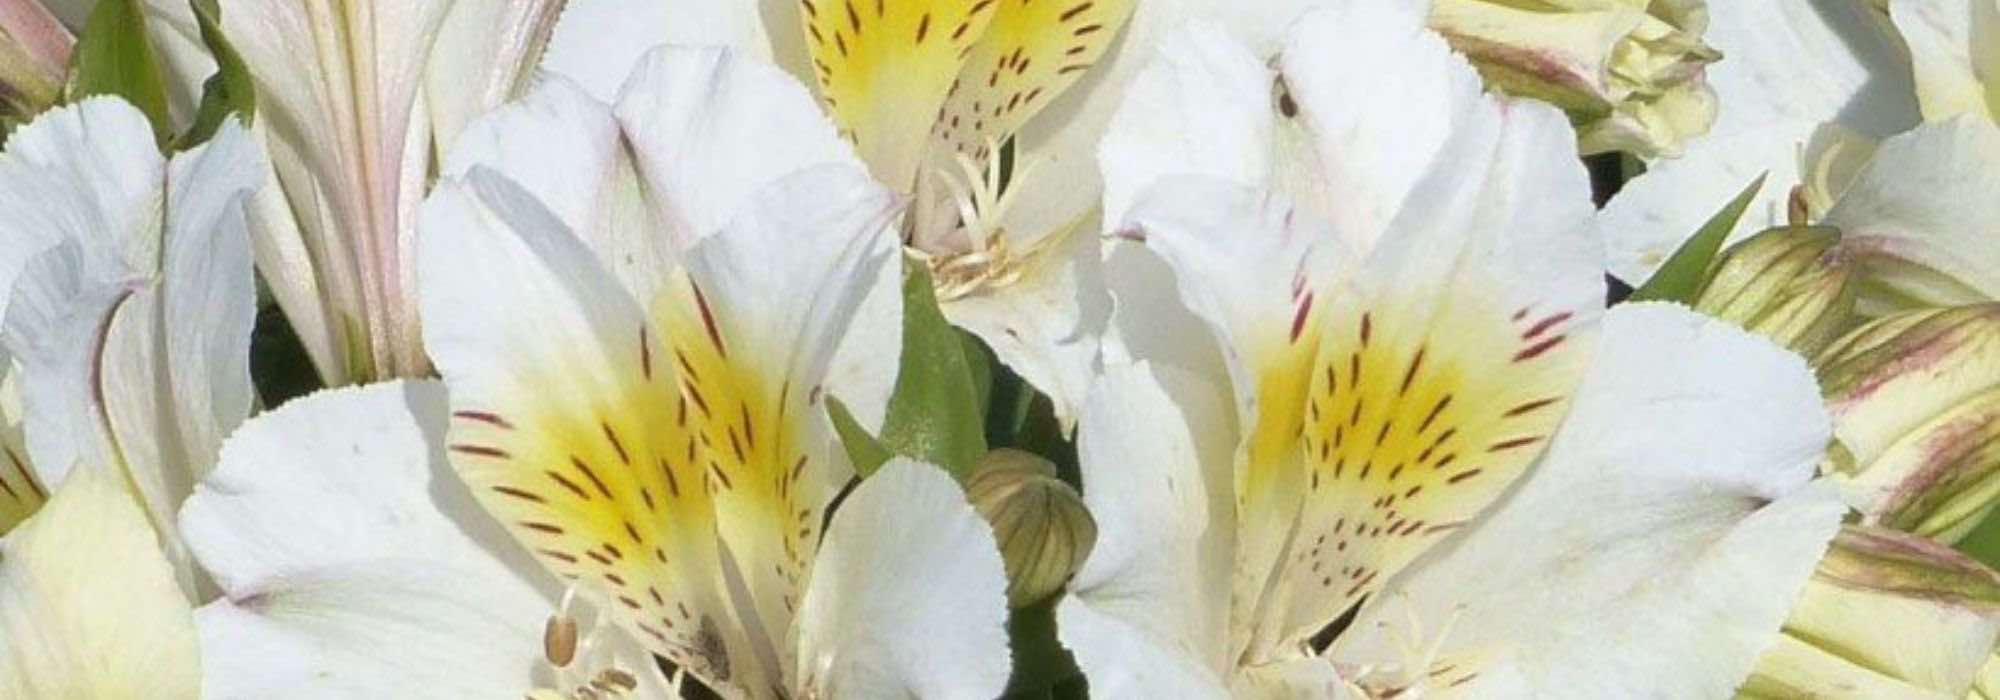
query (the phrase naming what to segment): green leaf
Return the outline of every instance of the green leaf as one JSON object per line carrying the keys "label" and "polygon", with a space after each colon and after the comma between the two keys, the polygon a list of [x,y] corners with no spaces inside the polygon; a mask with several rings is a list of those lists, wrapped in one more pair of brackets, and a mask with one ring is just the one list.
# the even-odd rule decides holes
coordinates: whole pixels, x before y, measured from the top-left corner
{"label": "green leaf", "polygon": [[202,40],[216,61],[218,70],[204,82],[203,93],[191,126],[174,143],[175,150],[183,150],[208,141],[230,114],[239,114],[246,125],[254,119],[256,103],[254,83],[246,64],[222,32],[220,10],[215,0],[189,0],[198,23]]}
{"label": "green leaf", "polygon": [[928,270],[919,262],[905,259],[903,345],[900,368],[888,406],[880,442],[892,452],[939,465],[962,481],[968,477],[975,461],[986,452],[979,390],[974,385],[974,375],[957,329],[949,324],[938,306]]}
{"label": "green leaf", "polygon": [[101,0],[90,12],[72,55],[70,73],[65,92],[65,101],[73,103],[87,96],[110,95],[121,97],[144,113],[152,124],[157,144],[165,144],[170,137],[166,91],[145,25],[145,18],[141,0]]}
{"label": "green leaf", "polygon": [[2000,567],[2000,512],[1996,512],[1988,516],[1960,541],[1956,543],[1956,548],[1990,567]]}
{"label": "green leaf", "polygon": [[983,421],[989,409],[995,381],[994,366],[997,360],[979,337],[972,333],[959,329],[958,334],[963,345],[963,355],[966,359]]}
{"label": "green leaf", "polygon": [[1669,301],[1691,305],[1707,280],[1712,263],[1731,232],[1765,181],[1765,175],[1760,175],[1735,198],[1713,216],[1666,261],[1652,277],[1629,297],[1629,301]]}
{"label": "green leaf", "polygon": [[848,408],[837,398],[829,396],[827,404],[828,414],[834,428],[844,447],[857,474],[864,478],[871,475],[895,454],[873,437],[852,415]]}

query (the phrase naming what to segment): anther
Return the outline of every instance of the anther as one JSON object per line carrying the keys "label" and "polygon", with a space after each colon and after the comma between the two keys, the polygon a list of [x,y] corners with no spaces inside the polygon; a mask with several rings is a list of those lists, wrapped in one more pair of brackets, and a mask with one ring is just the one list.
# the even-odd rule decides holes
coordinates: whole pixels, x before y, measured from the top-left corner
{"label": "anther", "polygon": [[548,617],[543,636],[544,653],[547,661],[558,668],[566,667],[575,659],[578,642],[578,628],[575,620],[559,614]]}

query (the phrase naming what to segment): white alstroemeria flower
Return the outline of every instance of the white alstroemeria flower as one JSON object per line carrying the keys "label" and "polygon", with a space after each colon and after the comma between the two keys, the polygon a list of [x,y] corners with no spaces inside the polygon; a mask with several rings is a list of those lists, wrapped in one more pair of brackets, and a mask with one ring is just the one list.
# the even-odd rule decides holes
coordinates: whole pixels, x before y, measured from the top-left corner
{"label": "white alstroemeria flower", "polygon": [[224,595],[194,613],[201,640],[204,698],[520,697],[532,690],[630,678],[638,689],[663,686],[650,660],[620,634],[607,630],[585,634],[564,667],[547,661],[543,640],[546,622],[560,611],[572,618],[560,587],[481,509],[450,467],[444,445],[450,410],[442,383],[422,381],[330,390],[301,398],[245,423],[225,444],[220,464],[187,501],[179,519],[198,562],[212,575]]}
{"label": "white alstroemeria flower", "polygon": [[1926,121],[1942,121],[1961,114],[1973,114],[1992,119],[2000,118],[2000,45],[1995,45],[1995,33],[2000,31],[2000,7],[1991,0],[1875,0],[1876,5],[1884,5],[1893,23],[1910,49],[1917,100]]}
{"label": "white alstroemeria flower", "polygon": [[1787,222],[1796,186],[1817,215],[1844,186],[1856,164],[1865,161],[1875,141],[1915,126],[1919,119],[1908,54],[1882,18],[1865,3],[1842,0],[1778,2],[1712,2],[1707,39],[1725,58],[1709,67],[1707,77],[1720,102],[1718,119],[1707,135],[1690,140],[1682,157],[1648,162],[1648,171],[1628,182],[1605,206],[1601,224],[1609,249],[1609,271],[1634,286],[1642,283],[1705,221],[1761,173],[1770,175],[1732,234],[1736,238]]}
{"label": "white alstroemeria flower", "polygon": [[[607,105],[561,74],[547,74],[519,100],[470,125],[443,163],[443,174],[458,177],[477,167],[491,168],[529,191],[589,245],[636,299],[649,299],[689,247],[723,229],[757,191],[796,171],[824,164],[864,167],[815,106],[807,89],[778,69],[733,49],[662,47],[636,60]],[[843,341],[862,349],[837,357],[826,384],[866,425],[879,427],[895,377],[900,346],[900,270],[885,265],[856,318],[861,327]]]}
{"label": "white alstroemeria flower", "polygon": [[[993,697],[1008,678],[1003,567],[989,529],[941,470],[907,463],[892,464],[857,488],[828,526],[827,509],[853,473],[825,418],[823,382],[831,356],[861,298],[896,251],[888,232],[900,208],[858,163],[827,162],[745,184],[743,170],[711,169],[738,144],[696,141],[691,149],[642,151],[635,160],[673,186],[656,192],[675,219],[720,227],[659,268],[648,297],[638,298],[569,227],[588,197],[543,200],[485,165],[445,179],[423,209],[420,257],[427,346],[452,392],[451,459],[479,501],[554,573],[601,596],[614,622],[644,647],[729,697]],[[618,116],[661,119],[631,132],[636,141],[741,138],[747,124],[785,126],[785,117],[756,110],[784,104],[786,80],[718,49],[665,49],[653,55],[627,86]],[[570,161],[549,159],[537,182],[586,189],[603,171],[563,167]],[[736,120],[723,126],[677,121],[701,118]],[[711,105],[681,102],[717,94]]]}
{"label": "white alstroemeria flower", "polygon": [[[181,519],[197,558],[223,588],[224,597],[194,613],[202,644],[205,698],[500,697],[567,698],[587,686],[603,697],[664,698],[670,682],[624,630],[577,615],[586,583],[565,590],[481,506],[450,466],[445,438],[453,418],[441,383],[417,381],[330,390],[297,400],[248,422],[229,439],[221,464],[188,501]],[[902,576],[911,567],[955,560],[974,522],[950,482],[907,462],[887,468],[845,502],[830,537],[870,537],[927,519],[938,528],[910,532],[907,550],[872,546],[831,559],[823,594],[848,615],[886,613],[917,601],[915,588],[953,583],[945,577]],[[894,647],[922,644],[930,627],[850,628],[859,634],[879,634]],[[570,644],[551,634],[551,619],[579,622]],[[569,658],[559,665],[549,657],[565,650]]]}
{"label": "white alstroemeria flower", "polygon": [[[383,377],[423,375],[430,368],[422,353],[412,264],[414,216],[442,154],[469,120],[515,95],[544,44],[562,0],[246,0],[221,6],[223,30],[247,64],[257,89],[256,132],[270,154],[269,181],[249,210],[256,258],[270,289],[325,382],[334,385]],[[149,0],[149,15],[182,45],[198,31],[185,0]],[[186,56],[200,51],[198,40],[191,49],[163,48],[176,85],[195,94],[215,66]]]}
{"label": "white alstroemeria flower", "polygon": [[11,698],[60,698],[193,700],[200,696],[199,656],[191,610],[176,582],[174,569],[161,554],[154,531],[115,470],[98,465],[83,465],[61,484],[44,508],[0,539],[0,696]]}
{"label": "white alstroemeria flower", "polygon": [[[864,0],[795,2],[575,0],[555,33],[544,68],[571,76],[599,99],[611,99],[638,55],[659,43],[723,44],[770,59],[813,87],[823,105],[881,182],[913,198],[913,210],[903,230],[912,251],[929,261],[947,318],[981,337],[999,359],[1052,399],[1058,416],[1069,423],[1092,375],[1107,307],[1098,270],[1100,181],[1093,152],[1124,90],[1161,35],[1192,16],[1226,23],[1267,53],[1284,26],[1303,8],[1326,0],[1173,0],[1147,1],[920,0],[870,4]],[[872,339],[895,332],[872,307],[890,308],[870,298],[835,365],[884,364]],[[1011,142],[1012,158],[1004,164],[991,149]],[[884,284],[878,293],[893,296],[898,287]]]}
{"label": "white alstroemeria flower", "polygon": [[[1808,482],[1829,430],[1810,374],[1797,357],[1729,325],[1669,306],[1647,305],[1615,310],[1606,317],[1602,355],[1573,397],[1574,410],[1527,476],[1475,520],[1408,496],[1394,499],[1386,526],[1380,500],[1408,492],[1334,480],[1307,497],[1300,513],[1314,513],[1317,493],[1347,503],[1292,522],[1285,565],[1269,578],[1230,571],[1254,537],[1229,465],[1235,430],[1221,392],[1191,375],[1140,366],[1113,369],[1092,394],[1080,430],[1086,497],[1101,527],[1098,543],[1059,609],[1059,632],[1090,680],[1093,697],[1343,697],[1724,698],[1746,678],[1757,655],[1775,641],[1780,627],[1845,510],[1828,484]],[[1278,648],[1258,651],[1254,634],[1277,610],[1246,607],[1261,597],[1321,596],[1357,585],[1357,572],[1370,593],[1350,623],[1329,627],[1341,610],[1294,620],[1296,635]],[[1381,541],[1401,540],[1440,521],[1466,527],[1401,570],[1381,567]],[[1405,474],[1399,487],[1449,488],[1449,471]]]}
{"label": "white alstroemeria flower", "polygon": [[[1390,669],[1369,648],[1379,612],[1412,595],[1430,636],[1475,589],[1460,588],[1438,608],[1409,577],[1459,529],[1506,531],[1560,521],[1572,535],[1523,573],[1579,567],[1564,558],[1645,530],[1599,531],[1532,505],[1520,525],[1479,519],[1494,503],[1526,496],[1516,483],[1542,454],[1601,469],[1598,450],[1645,439],[1588,423],[1557,430],[1567,412],[1610,416],[1609,404],[1628,396],[1670,396],[1688,377],[1650,368],[1651,393],[1621,385],[1626,360],[1608,362],[1580,392],[1598,337],[1604,289],[1586,181],[1565,116],[1550,106],[1483,95],[1477,74],[1424,26],[1421,9],[1393,3],[1355,3],[1307,14],[1273,67],[1219,32],[1196,27],[1164,44],[1159,63],[1136,81],[1103,149],[1108,211],[1173,268],[1184,303],[1218,336],[1236,410],[1197,430],[1213,472],[1205,522],[1165,532],[1210,533],[1215,559],[1169,564],[1172,583],[1150,574],[1112,575],[1123,563],[1085,566],[1073,588],[1084,603],[1160,611],[1177,605],[1140,599],[1129,587],[1193,589],[1200,621],[1122,619],[1094,627],[1073,604],[1063,634],[1093,674],[1092,691],[1146,679],[1116,649],[1155,649],[1193,661],[1163,675],[1244,693],[1335,692],[1335,667],[1315,659],[1310,641],[1361,601],[1373,601],[1335,650],[1350,680],[1376,691],[1456,683],[1472,660],[1454,654],[1455,676],[1414,653]],[[1734,521],[1749,517],[1811,522],[1766,572],[1774,588],[1732,608],[1760,613],[1714,629],[1714,639],[1661,633],[1667,650],[1714,643],[1717,675],[1647,678],[1664,686],[1723,693],[1744,675],[1836,526],[1841,507],[1828,488],[1766,516],[1745,496],[1786,497],[1807,479],[1827,431],[1812,384],[1797,360],[1725,333],[1724,350],[1766,353],[1752,365],[1790,364],[1782,389],[1807,408],[1771,424],[1787,480],[1758,480],[1731,497],[1663,514],[1623,483],[1601,493],[1652,524],[1699,512],[1717,518],[1670,539],[1633,544],[1602,572],[1591,615],[1630,615],[1605,601],[1644,588],[1615,576],[1642,551],[1700,552]],[[1530,643],[1549,649],[1559,640],[1483,639],[1502,625],[1481,630],[1469,652],[1497,644],[1519,657],[1506,674],[1480,673],[1478,683],[1526,682],[1531,689],[1562,690]],[[1658,319],[1652,311],[1628,313],[1616,351],[1716,334],[1688,315]],[[1124,353],[1169,358],[1142,340],[1198,344],[1156,309],[1116,288],[1121,316],[1156,335],[1119,336]],[[1158,461],[1097,450],[1086,426],[1085,465]],[[1084,484],[1100,521],[1121,518],[1105,497],[1125,490]],[[1618,674],[1606,672],[1572,692],[1617,696]],[[1199,630],[1198,643],[1118,628]],[[1466,552],[1502,558],[1531,537]],[[1137,551],[1099,540],[1112,563]],[[1712,493],[1714,487],[1673,484],[1676,494]],[[1576,622],[1551,621],[1565,645]],[[1736,360],[1721,352],[1706,372]],[[1684,658],[1676,652],[1620,660]],[[1189,509],[1184,485],[1169,489]]]}
{"label": "white alstroemeria flower", "polygon": [[[0,281],[12,294],[0,298],[6,309],[0,341],[16,360],[26,449],[8,461],[26,461],[43,487],[56,487],[75,464],[101,465],[125,473],[173,562],[186,563],[173,520],[175,508],[213,463],[222,438],[248,415],[255,399],[249,371],[249,347],[256,297],[244,211],[264,168],[251,135],[232,120],[210,142],[169,158],[160,155],[144,115],[116,98],[94,98],[48,112],[15,133],[0,163]],[[191,571],[183,568],[183,583],[191,585]]]}

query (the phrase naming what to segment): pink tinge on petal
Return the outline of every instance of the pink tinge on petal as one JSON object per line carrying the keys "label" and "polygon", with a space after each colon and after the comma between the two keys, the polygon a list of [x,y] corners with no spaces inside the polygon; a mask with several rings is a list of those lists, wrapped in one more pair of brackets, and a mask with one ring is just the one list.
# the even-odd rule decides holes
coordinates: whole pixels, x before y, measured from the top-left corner
{"label": "pink tinge on petal", "polygon": [[68,64],[75,39],[53,14],[37,0],[0,0],[0,30],[20,44],[48,75],[59,80]]}

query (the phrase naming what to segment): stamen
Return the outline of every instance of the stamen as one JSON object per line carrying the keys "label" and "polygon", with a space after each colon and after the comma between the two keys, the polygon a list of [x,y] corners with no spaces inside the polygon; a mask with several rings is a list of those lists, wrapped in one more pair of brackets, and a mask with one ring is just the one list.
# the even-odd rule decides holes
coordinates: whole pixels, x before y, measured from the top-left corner
{"label": "stamen", "polygon": [[[950,204],[959,214],[954,232],[966,236],[964,251],[937,250],[925,243],[946,240],[949,236],[913,234],[914,247],[907,252],[924,261],[931,270],[939,299],[950,300],[972,294],[980,290],[1015,284],[1040,256],[1057,246],[1084,221],[1081,217],[1066,228],[1046,233],[1025,250],[1011,252],[1002,220],[1018,198],[1019,184],[1032,176],[1041,159],[1033,156],[1017,156],[1011,176],[1006,176],[996,155],[983,164],[962,152],[954,156],[957,174],[944,169],[926,170],[925,182],[940,181],[950,190]],[[998,154],[999,144],[989,139],[986,151]]]}
{"label": "stamen", "polygon": [[577,585],[572,582],[565,590],[559,601],[557,609],[546,621],[544,632],[544,658],[558,670],[568,667],[576,657],[578,642],[578,630],[576,622],[569,614],[576,595]]}
{"label": "stamen", "polygon": [[[544,626],[544,660],[549,665],[554,688],[537,689],[528,694],[530,698],[555,697],[571,700],[611,700],[628,697],[639,688],[639,677],[619,666],[609,652],[600,653],[600,646],[607,644],[608,617],[592,609],[572,610],[589,607],[577,598],[581,583],[573,582],[566,588]],[[652,670],[653,677],[660,685],[668,685],[657,668]],[[577,613],[589,621],[588,630],[580,630]]]}
{"label": "stamen", "polygon": [[1398,664],[1385,667],[1366,665],[1356,668],[1351,677],[1343,676],[1343,683],[1360,697],[1410,699],[1423,697],[1432,686],[1433,670],[1437,665],[1449,636],[1466,612],[1464,604],[1456,607],[1426,645],[1421,622],[1405,593],[1397,592],[1403,599],[1406,628],[1391,628],[1385,623],[1378,623],[1378,629],[1384,629],[1403,658]]}

